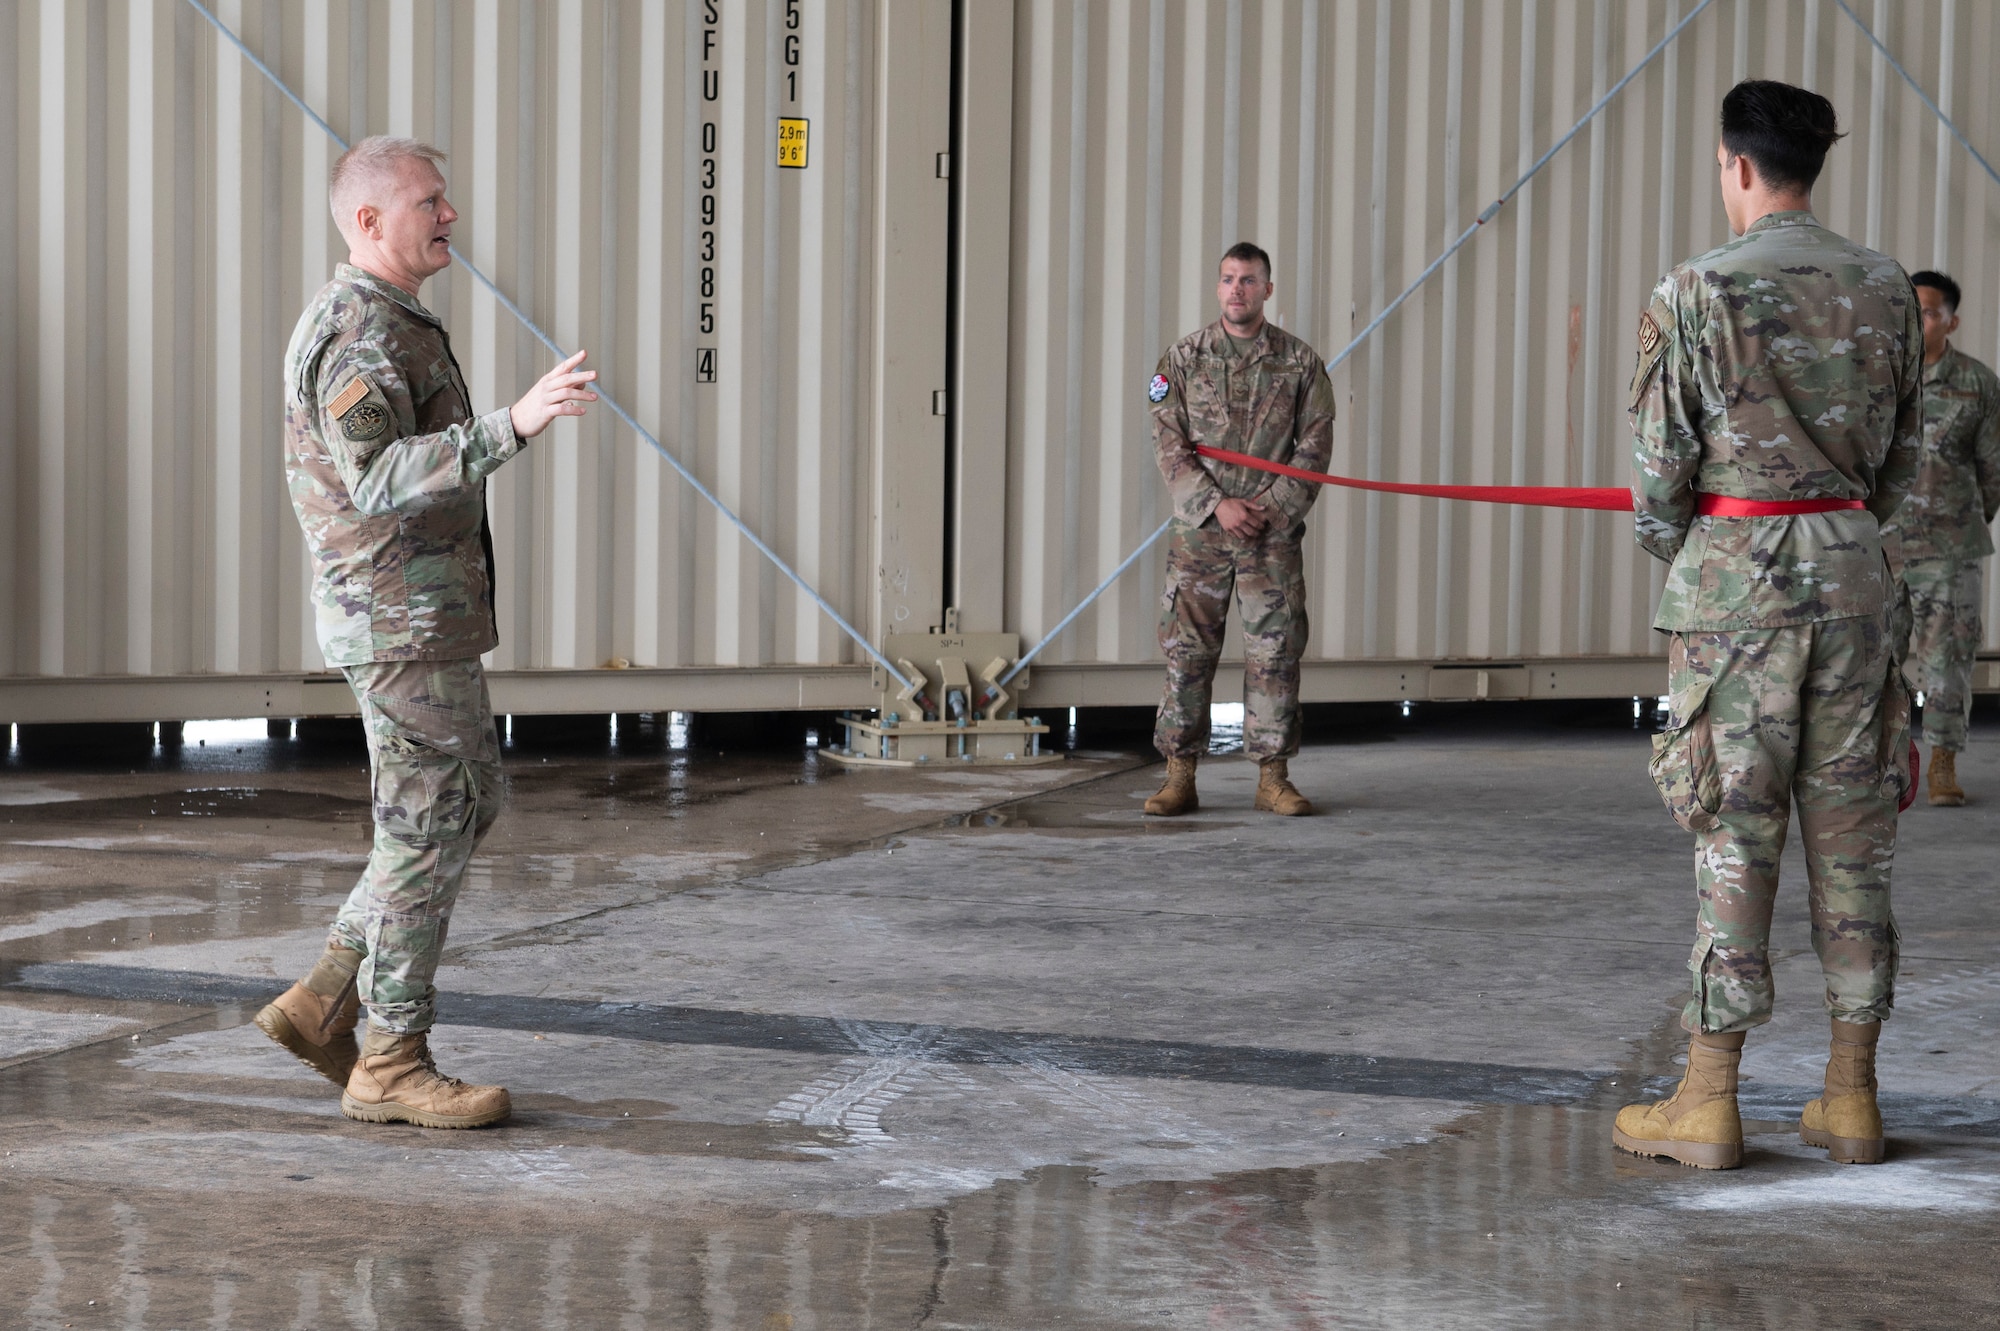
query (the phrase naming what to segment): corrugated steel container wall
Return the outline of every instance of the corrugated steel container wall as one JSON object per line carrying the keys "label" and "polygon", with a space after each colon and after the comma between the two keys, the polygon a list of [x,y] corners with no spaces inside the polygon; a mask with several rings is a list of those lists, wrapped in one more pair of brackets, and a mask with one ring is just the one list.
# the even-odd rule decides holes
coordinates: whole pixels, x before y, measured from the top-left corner
{"label": "corrugated steel container wall", "polygon": [[[460,245],[564,343],[590,347],[609,387],[871,636],[927,625],[954,598],[968,626],[1040,635],[1165,514],[1147,437],[1143,386],[1165,344],[1211,317],[1213,256],[1248,235],[1277,254],[1278,318],[1331,355],[1694,0],[1179,0],[982,2],[961,8],[957,416],[949,469],[930,392],[945,381],[945,210],[931,154],[946,145],[942,0],[828,0],[755,4],[629,0],[227,0],[218,11],[343,133],[406,132],[447,146]],[[12,186],[0,218],[0,676],[207,678],[315,671],[302,543],[287,509],[279,450],[279,359],[297,313],[341,254],[322,191],[334,148],[180,0],[0,0],[0,180]],[[1828,0],[1720,0],[1340,372],[1337,469],[1398,479],[1616,484],[1624,477],[1624,394],[1636,312],[1661,269],[1724,235],[1708,155],[1717,98],[1736,76],[1769,73],[1823,87],[1855,133],[1835,151],[1820,196],[1828,221],[1911,262],[1943,264],[1969,292],[1961,345],[1987,360],[2000,348],[2000,195]],[[827,664],[858,659],[829,623],[602,410],[557,429],[493,482],[505,669]],[[1320,503],[1310,547],[1315,660],[1648,654],[1657,573],[1616,518],[1332,493]],[[1978,57],[2000,45],[2000,13],[1965,1],[1865,0],[1864,11],[1980,144],[2000,143],[2000,103]],[[548,357],[456,269],[425,289],[451,329],[481,408],[511,400]],[[1160,575],[1155,553],[1077,623],[1050,661],[1149,663]],[[773,120],[795,110],[813,125],[808,171],[776,167]],[[2000,642],[2000,586],[1989,592],[1988,642]],[[714,348],[716,383],[697,383],[695,356]]]}
{"label": "corrugated steel container wall", "polygon": [[[1694,5],[1692,0],[1153,0],[1092,4],[1020,0],[1014,12],[1007,620],[1034,639],[1166,515],[1151,452],[1145,386],[1164,347],[1214,316],[1215,257],[1235,239],[1254,238],[1275,255],[1275,318],[1330,358]],[[1942,265],[1968,292],[1960,346],[1991,363],[2000,347],[2000,193],[1830,0],[1718,0],[1334,376],[1340,407],[1333,471],[1412,482],[1623,485],[1628,471],[1627,398],[1638,316],[1659,273],[1727,237],[1712,157],[1720,97],[1736,79],[1763,75],[1817,87],[1832,99],[1851,136],[1833,150],[1815,202],[1827,223],[1916,267]],[[1662,571],[1632,543],[1629,517],[1429,501],[1329,489],[1314,512],[1307,556],[1313,638],[1309,660],[1641,656],[1661,649],[1648,627]],[[2000,101],[1983,63],[2000,45],[2000,11],[1991,5],[1862,0],[1861,11],[1977,144],[2000,145]],[[1161,557],[1156,551],[1050,649],[1057,662],[1152,660]],[[2000,588],[1989,595],[1988,644],[2000,643]]]}
{"label": "corrugated steel container wall", "polygon": [[[457,243],[561,343],[582,348],[635,414],[857,623],[877,618],[872,487],[878,249],[876,39],[890,0],[760,4],[497,0],[415,4],[356,0],[221,0],[217,13],[343,134],[406,133],[447,147]],[[298,313],[344,252],[324,199],[335,148],[181,0],[0,0],[0,182],[0,475],[11,480],[10,535],[0,543],[0,675],[196,674],[317,670],[302,542],[285,496],[281,451],[281,356]],[[489,497],[499,553],[500,667],[842,662],[855,654],[830,623],[604,410],[563,423],[495,477]],[[457,267],[423,292],[450,329],[480,411],[514,400],[552,359]],[[776,167],[776,118],[810,120],[808,169]],[[697,383],[695,357],[713,347],[715,383]]]}

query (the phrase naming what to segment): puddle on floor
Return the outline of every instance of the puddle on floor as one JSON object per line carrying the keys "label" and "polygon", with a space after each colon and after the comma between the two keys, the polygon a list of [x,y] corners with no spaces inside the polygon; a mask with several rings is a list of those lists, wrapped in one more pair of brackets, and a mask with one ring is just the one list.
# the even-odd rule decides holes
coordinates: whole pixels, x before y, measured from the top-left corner
{"label": "puddle on floor", "polygon": [[1185,819],[1144,818],[1135,802],[1125,801],[1130,807],[1095,807],[1088,803],[1036,798],[976,812],[951,816],[939,825],[945,829],[1004,829],[1058,831],[1085,831],[1095,836],[1171,834],[1199,830],[1208,825]]}
{"label": "puddle on floor", "polygon": [[533,798],[544,808],[578,806],[606,818],[621,816],[674,817],[689,809],[794,786],[811,786],[845,775],[838,767],[822,767],[813,753],[803,761],[762,755],[724,762],[675,753],[662,762],[626,761],[579,771],[580,764],[566,766],[533,756],[509,759],[506,768],[515,798]]}
{"label": "puddle on floor", "polygon": [[[270,1178],[252,1194],[151,1187],[143,1175],[116,1187],[19,1176],[0,1158],[0,1205],[16,1218],[0,1248],[0,1305],[22,1310],[33,1325],[1589,1328],[1620,1324],[1758,1329],[1980,1324],[1999,1290],[1980,1241],[1988,1216],[1898,1200],[1893,1227],[1884,1228],[1888,1168],[1953,1182],[1954,1197],[1992,1186],[1992,1150],[1954,1139],[1902,1140],[1895,1165],[1875,1171],[1883,1182],[1842,1203],[1849,1172],[1799,1149],[1789,1131],[1753,1137],[1746,1168],[1726,1175],[1622,1156],[1606,1141],[1611,1105],[1483,1107],[1426,1142],[1354,1162],[1105,1187],[1087,1163],[1048,1163],[947,1202],[855,1218],[827,1214],[806,1186],[794,1207],[676,1201],[608,1205],[567,1162],[585,1148],[690,1156],[688,1167],[727,1172],[852,1148],[837,1133],[780,1124],[706,1124],[662,1117],[665,1102],[523,1096],[516,1124],[492,1132],[428,1133],[416,1128],[366,1129],[331,1114],[325,1091],[257,1080],[150,1076],[148,1091],[132,1097],[118,1083],[114,1052],[84,1051],[0,1074],[0,1119],[20,1128],[59,1114],[68,1132],[184,1131],[236,1140]],[[325,1187],[333,1140],[392,1162],[399,1153],[432,1182],[458,1168],[507,1176],[508,1193],[411,1187],[402,1196],[365,1198]]]}
{"label": "puddle on floor", "polygon": [[[84,1182],[85,1169],[22,1171],[0,1154],[0,1305],[29,1326],[389,1326],[998,1327],[1756,1327],[1772,1329],[1991,1324],[2000,1288],[1987,1260],[1993,1213],[1927,1205],[1924,1184],[1960,1208],[2000,1188],[1994,1143],[1961,1135],[1893,1133],[1893,1160],[1862,1178],[1799,1148],[1791,1124],[1760,1114],[1745,1171],[1713,1175],[1615,1153],[1606,1140],[1619,1088],[1585,1105],[1485,1107],[1438,1129],[1432,1141],[1341,1164],[1286,1154],[1282,1166],[1205,1177],[1184,1139],[1145,1132],[1149,1181],[1109,1185],[1084,1150],[1065,1152],[999,1182],[975,1177],[939,1205],[836,1206],[812,1184],[824,1149],[889,1161],[799,1122],[720,1125],[677,1118],[673,1104],[725,1079],[692,1077],[605,1101],[524,1093],[519,1123],[486,1134],[364,1129],[339,1117],[331,1089],[283,1061],[298,1080],[182,1076],[122,1074],[118,1032],[107,1043],[0,1069],[0,1146],[92,1156],[108,1182]],[[225,867],[209,911],[151,920],[157,943],[325,923],[324,897],[351,884],[358,860]],[[1149,833],[1201,825],[1133,821],[1135,777],[983,811],[1023,821],[961,826],[1042,826],[1105,834],[1114,815]],[[517,901],[582,902],[581,884],[615,858],[506,855],[474,889]],[[636,1202],[567,1163],[584,1146],[648,1171],[667,1162],[704,1186],[694,1197],[664,1187]],[[575,787],[599,771],[577,761],[526,780],[598,800],[655,800],[672,782],[643,774]],[[169,1159],[196,1142],[224,1152],[254,1184],[232,1191],[173,1185]],[[26,946],[59,958],[98,947],[100,923],[8,946],[4,972]],[[105,891],[14,886],[43,910],[90,903]],[[802,1177],[789,1201],[746,1186],[780,1168]],[[377,1195],[361,1196],[340,1177],[348,1169],[389,1180]],[[241,1027],[251,1010],[225,1006],[191,1021]],[[898,1197],[888,1163],[865,1183],[870,1195]],[[104,854],[94,861],[144,872],[145,859]],[[231,819],[187,820],[220,836]],[[1664,1069],[1664,1047],[1636,1062]]]}
{"label": "puddle on floor", "polygon": [[31,823],[71,825],[125,823],[135,819],[241,819],[325,822],[344,820],[368,820],[373,816],[368,800],[321,793],[256,786],[218,786],[104,798],[78,798],[57,802],[9,806],[6,820],[19,828]]}
{"label": "puddle on floor", "polygon": [[618,1098],[586,1101],[551,1093],[529,1093],[513,1097],[517,1110],[539,1110],[588,1118],[614,1120],[624,1118],[664,1118],[678,1111],[679,1106],[662,1101],[630,1098]]}
{"label": "puddle on floor", "polygon": [[[223,968],[245,974],[236,956],[197,946],[236,942],[266,951],[303,931],[325,930],[367,861],[365,844],[334,852],[279,851],[269,861],[234,862],[196,855],[160,855],[141,843],[112,856],[96,855],[51,883],[15,882],[0,892],[0,986],[23,964],[89,955],[116,963],[119,951],[150,952],[143,964],[201,971]],[[496,932],[541,926],[550,919],[601,907],[609,897],[625,902],[648,892],[667,892],[731,868],[733,863],[716,856],[645,857],[503,854],[475,858],[465,888],[477,896],[474,911],[461,911],[450,959]],[[139,891],[134,883],[159,883],[155,890]]]}
{"label": "puddle on floor", "polygon": [[[860,1178],[870,1193],[897,1186],[898,1155],[841,1130],[792,1121],[706,1122],[665,1099],[523,1093],[513,1124],[466,1134],[362,1126],[339,1117],[331,1088],[253,1041],[280,1075],[196,1075],[147,1062],[135,1049],[174,1050],[182,1038],[153,1032],[0,1070],[0,1152],[0,1203],[13,1224],[0,1243],[0,1306],[26,1311],[28,1325],[407,1326],[993,1327],[1590,1328],[1621,1324],[1810,1331],[1846,1327],[1985,1324],[2000,1289],[1984,1255],[2000,1184],[2000,1147],[1966,1135],[1894,1132],[1886,1166],[1846,1169],[1799,1145],[1791,1121],[1753,1118],[1745,1169],[1717,1174],[1622,1154],[1608,1144],[1610,1115],[1648,1080],[1627,1069],[1580,1104],[1483,1106],[1440,1125],[1425,1141],[1337,1164],[1312,1161],[1201,1177],[1187,1137],[1149,1135],[1138,1141],[1159,1175],[1112,1187],[1079,1149],[999,1181],[971,1176],[944,1203],[860,1213],[829,1188],[855,1188],[855,1171],[826,1169],[829,1159],[883,1163]],[[108,1183],[47,1163],[48,1151],[126,1152],[154,1142],[148,1167]],[[177,1150],[230,1151],[232,1178],[258,1180],[251,1188],[174,1186]],[[250,1010],[227,1004],[180,1023],[177,1032],[239,1030]],[[1667,1021],[1635,1050],[1631,1067],[1665,1068],[1676,1040]],[[356,1190],[346,1172],[404,1179],[390,1196]],[[791,1170],[790,1203],[769,1195],[769,1170]],[[641,1188],[619,1177],[665,1164],[675,1172]],[[21,1156],[38,1157],[33,1177],[14,1172]]]}

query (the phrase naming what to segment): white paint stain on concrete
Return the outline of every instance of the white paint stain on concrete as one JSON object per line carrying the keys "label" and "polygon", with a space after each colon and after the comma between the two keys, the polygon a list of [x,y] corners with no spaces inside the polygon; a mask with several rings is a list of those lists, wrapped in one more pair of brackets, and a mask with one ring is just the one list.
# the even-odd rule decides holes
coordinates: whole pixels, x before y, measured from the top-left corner
{"label": "white paint stain on concrete", "polygon": [[1821,1160],[1819,1170],[1763,1182],[1729,1180],[1683,1192],[1671,1203],[1680,1209],[1717,1212],[1840,1211],[1868,1210],[1964,1213],[2000,1209],[2000,1175],[1974,1172],[1917,1161],[1887,1163],[1873,1166],[1840,1166]]}

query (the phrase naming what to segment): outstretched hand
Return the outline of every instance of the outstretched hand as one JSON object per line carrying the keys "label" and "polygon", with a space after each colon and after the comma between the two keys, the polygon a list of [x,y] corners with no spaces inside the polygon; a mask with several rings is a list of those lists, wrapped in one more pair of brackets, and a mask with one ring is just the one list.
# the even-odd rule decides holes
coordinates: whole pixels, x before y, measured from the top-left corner
{"label": "outstretched hand", "polygon": [[596,401],[598,395],[581,386],[597,379],[595,371],[577,371],[575,367],[583,361],[588,352],[579,350],[554,368],[534,385],[510,410],[514,433],[524,440],[540,435],[558,416],[583,416],[589,403]]}

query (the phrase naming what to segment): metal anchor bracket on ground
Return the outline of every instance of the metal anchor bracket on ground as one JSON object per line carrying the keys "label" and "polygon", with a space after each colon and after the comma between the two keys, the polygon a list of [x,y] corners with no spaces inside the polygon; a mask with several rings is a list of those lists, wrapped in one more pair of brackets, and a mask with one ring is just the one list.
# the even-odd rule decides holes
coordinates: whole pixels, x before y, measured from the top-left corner
{"label": "metal anchor bracket on ground", "polygon": [[872,683],[881,696],[874,717],[842,713],[843,743],[820,751],[823,757],[846,765],[883,767],[1034,766],[1063,761],[1061,752],[1044,752],[1041,738],[1050,731],[1037,717],[1019,717],[1015,698],[1029,680],[1025,669],[1003,688],[999,681],[1020,654],[1020,641],[1015,633],[890,634],[883,650],[910,683],[903,687],[878,666]]}

